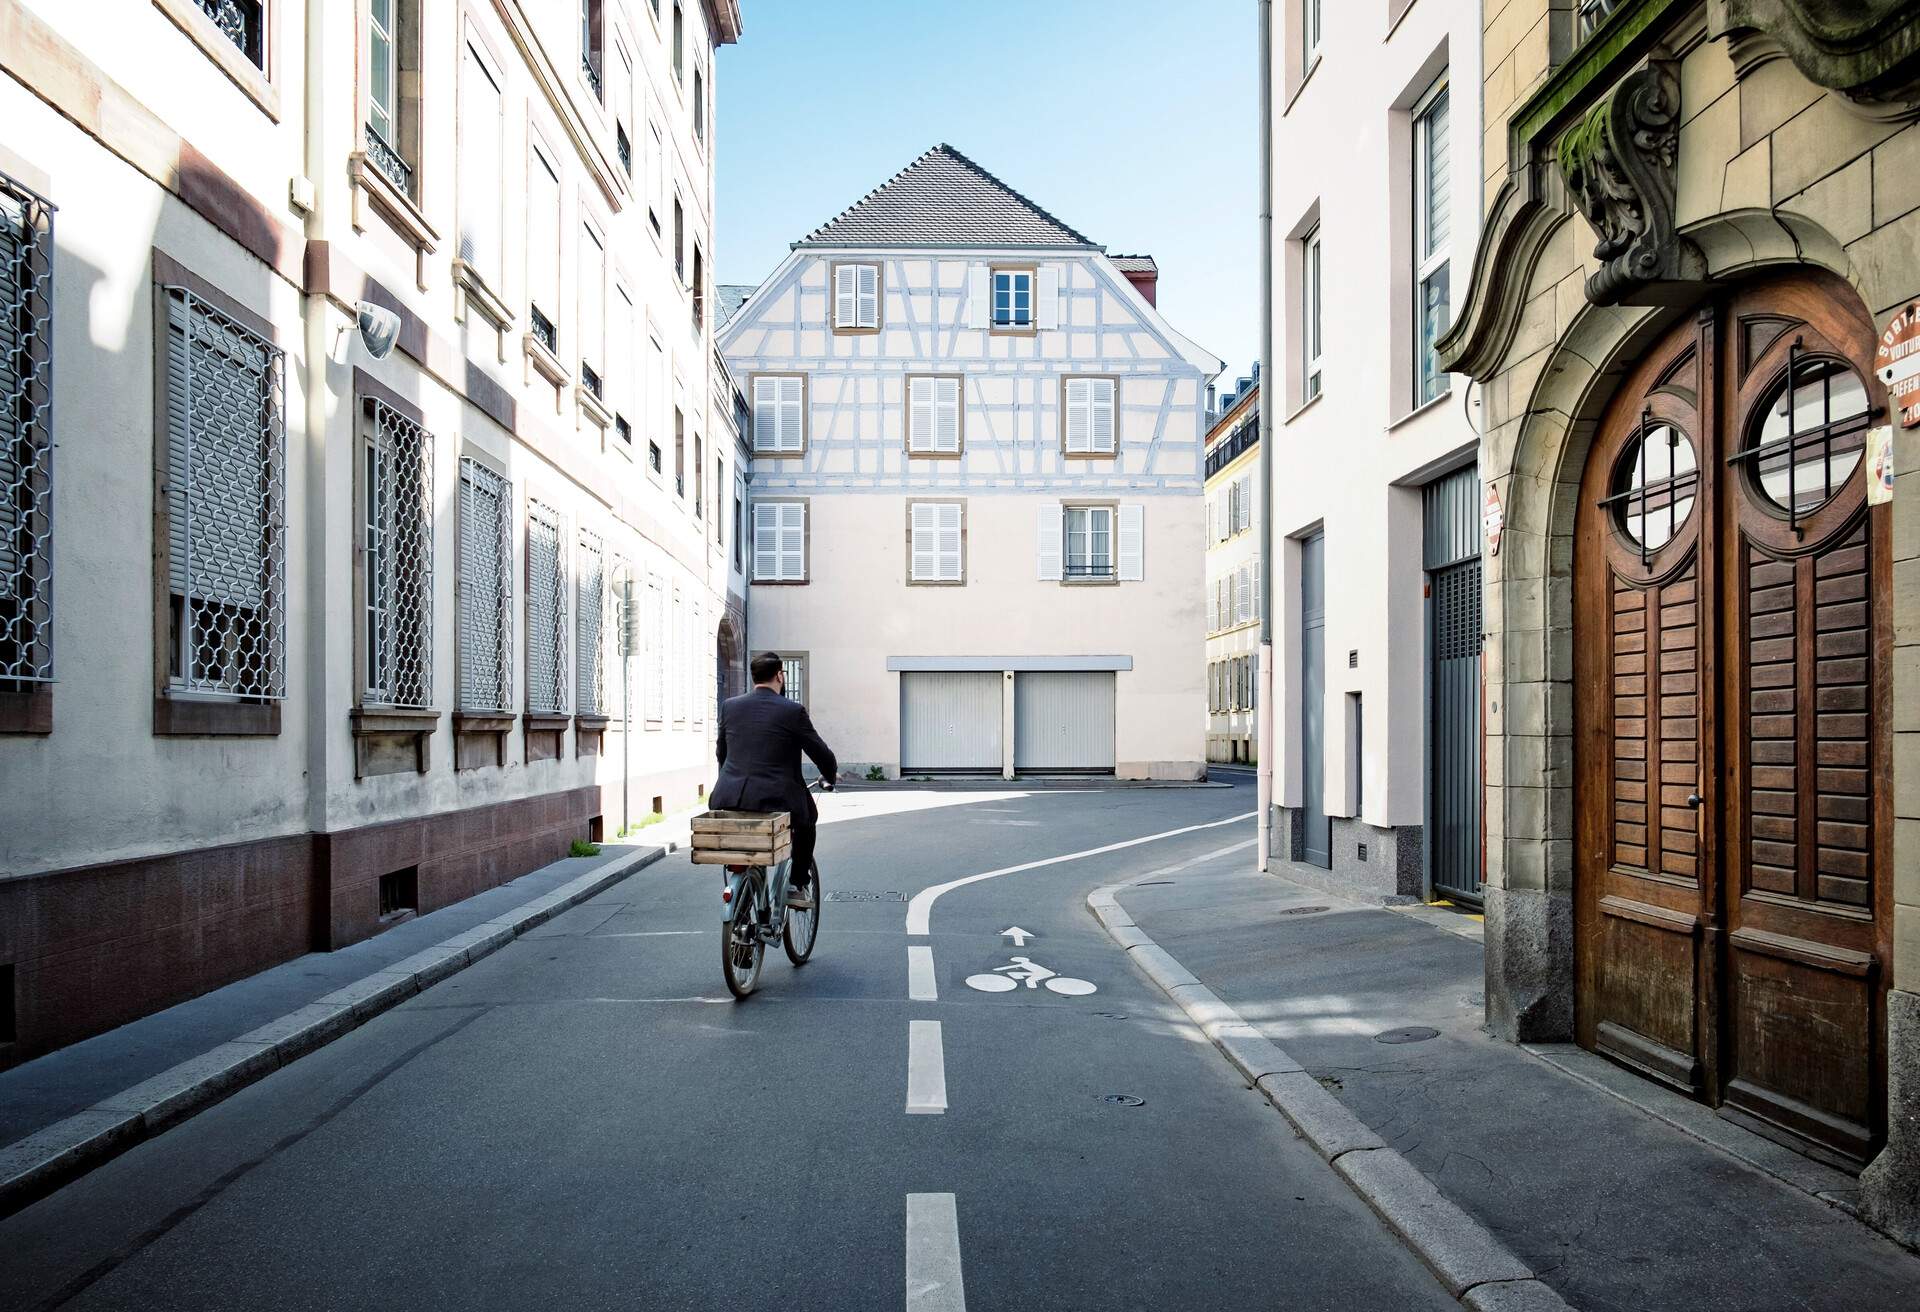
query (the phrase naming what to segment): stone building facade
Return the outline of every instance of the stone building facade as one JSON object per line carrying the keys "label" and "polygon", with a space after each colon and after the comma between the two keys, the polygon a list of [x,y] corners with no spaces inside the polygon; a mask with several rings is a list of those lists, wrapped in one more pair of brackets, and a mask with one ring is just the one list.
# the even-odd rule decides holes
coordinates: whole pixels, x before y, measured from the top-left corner
{"label": "stone building facade", "polygon": [[1258,762],[1255,702],[1258,674],[1262,563],[1259,544],[1258,364],[1253,375],[1241,377],[1210,411],[1206,456],[1206,563],[1207,762],[1248,765]]}
{"label": "stone building facade", "polygon": [[1485,598],[1488,1017],[1496,1032],[1516,1040],[1574,1039],[1809,1153],[1862,1171],[1864,1214],[1910,1244],[1920,1237],[1920,608],[1920,441],[1890,399],[1875,358],[1920,288],[1920,6],[1895,0],[1821,7],[1764,0],[1508,0],[1485,9],[1484,234],[1442,353],[1476,383],[1482,418],[1481,476],[1491,490]]}
{"label": "stone building facade", "polygon": [[[712,244],[714,54],[741,30],[734,0],[99,0],[0,0],[0,397],[0,1065],[22,1060],[313,949],[341,946],[529,871],[656,809],[692,806],[709,776],[716,640],[728,609],[731,500],[738,464],[730,385],[716,382],[707,280]],[[623,662],[615,644],[631,596],[643,649]]]}

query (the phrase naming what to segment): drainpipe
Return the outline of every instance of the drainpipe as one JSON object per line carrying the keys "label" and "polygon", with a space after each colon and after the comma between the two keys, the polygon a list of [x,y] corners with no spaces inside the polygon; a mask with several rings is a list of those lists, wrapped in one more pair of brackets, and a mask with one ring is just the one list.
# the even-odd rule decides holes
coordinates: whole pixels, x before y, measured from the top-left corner
{"label": "drainpipe", "polygon": [[1273,791],[1275,754],[1273,698],[1273,622],[1276,567],[1273,536],[1273,448],[1272,393],[1279,375],[1275,367],[1273,344],[1273,144],[1272,140],[1273,84],[1272,0],[1258,0],[1259,42],[1261,317],[1261,376],[1257,394],[1260,479],[1261,483],[1259,541],[1261,567],[1260,626],[1257,667],[1256,743],[1257,747],[1258,869],[1264,873],[1271,868]]}
{"label": "drainpipe", "polygon": [[[329,525],[326,468],[327,436],[331,396],[328,381],[331,309],[325,291],[303,294],[302,390],[304,394],[305,533],[307,602],[305,609],[307,678],[305,688],[308,729],[307,811],[309,829],[317,833],[331,829],[327,811],[330,717],[327,652],[329,630],[327,589],[335,553],[325,531]],[[303,171],[311,189],[303,225],[306,242],[326,240],[333,181],[327,158],[326,39],[333,26],[310,15],[304,26]],[[327,932],[316,923],[316,945],[332,947]]]}

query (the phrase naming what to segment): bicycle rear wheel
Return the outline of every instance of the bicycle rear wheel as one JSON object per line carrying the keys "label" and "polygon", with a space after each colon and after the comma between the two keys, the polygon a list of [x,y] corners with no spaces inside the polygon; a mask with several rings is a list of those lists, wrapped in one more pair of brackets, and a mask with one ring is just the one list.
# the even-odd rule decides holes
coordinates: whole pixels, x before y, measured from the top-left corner
{"label": "bicycle rear wheel", "polygon": [[729,992],[737,999],[746,999],[757,986],[764,956],[764,945],[754,922],[752,884],[748,882],[742,885],[742,906],[736,908],[734,919],[722,926],[722,943],[723,973]]}
{"label": "bicycle rear wheel", "polygon": [[796,967],[804,964],[811,956],[817,937],[821,909],[824,899],[817,862],[810,865],[812,884],[813,906],[805,911],[788,910],[783,936],[785,951],[791,963]]}

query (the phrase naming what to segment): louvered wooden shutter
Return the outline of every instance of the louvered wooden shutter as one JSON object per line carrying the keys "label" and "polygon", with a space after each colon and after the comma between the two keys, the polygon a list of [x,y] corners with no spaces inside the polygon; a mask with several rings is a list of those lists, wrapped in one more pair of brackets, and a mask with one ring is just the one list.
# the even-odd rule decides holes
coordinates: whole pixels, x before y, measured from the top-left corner
{"label": "louvered wooden shutter", "polygon": [[797,453],[803,449],[803,380],[798,377],[782,377],[777,380],[779,389],[778,451]]}
{"label": "louvered wooden shutter", "polygon": [[916,377],[909,382],[909,429],[908,442],[909,450],[921,451],[933,449],[934,417],[934,378]]}
{"label": "louvered wooden shutter", "polygon": [[755,504],[752,508],[753,542],[753,579],[767,581],[778,579],[778,505]]}
{"label": "louvered wooden shutter", "polygon": [[939,453],[956,454],[960,451],[960,380],[951,378],[933,380],[934,424],[932,434],[934,449]]}
{"label": "louvered wooden shutter", "polygon": [[937,549],[939,576],[942,581],[957,582],[963,578],[962,518],[963,508],[959,503],[945,503],[936,507]]}
{"label": "louvered wooden shutter", "polygon": [[916,581],[930,581],[938,578],[936,505],[929,503],[914,503],[911,508],[910,534],[911,540],[911,578]]}
{"label": "louvered wooden shutter", "polygon": [[878,304],[878,281],[879,269],[877,265],[858,265],[856,269],[856,322],[859,327],[877,327],[879,323]]}
{"label": "louvered wooden shutter", "polygon": [[1039,507],[1036,532],[1037,572],[1039,581],[1060,581],[1063,576],[1063,506],[1056,502]]}
{"label": "louvered wooden shutter", "polygon": [[786,580],[804,580],[807,576],[805,555],[806,505],[800,502],[788,502],[776,507],[780,511],[779,562],[779,577]]}
{"label": "louvered wooden shutter", "polygon": [[859,270],[859,266],[841,265],[834,268],[835,282],[835,323],[838,328],[860,327],[856,289]]}
{"label": "louvered wooden shutter", "polygon": [[1090,423],[1090,379],[1068,379],[1065,386],[1065,450],[1069,453],[1084,453],[1091,450]]}
{"label": "louvered wooden shutter", "polygon": [[1219,629],[1217,606],[1214,590],[1210,585],[1208,589],[1207,610],[1207,628],[1210,633]]}
{"label": "louvered wooden shutter", "polygon": [[1089,450],[1109,452],[1116,450],[1116,408],[1115,385],[1111,379],[1089,379],[1088,401],[1089,407]]}
{"label": "louvered wooden shutter", "polygon": [[1263,618],[1264,600],[1262,590],[1262,563],[1257,559],[1252,565],[1253,601],[1253,618],[1258,619]]}
{"label": "louvered wooden shutter", "polygon": [[771,452],[778,449],[779,420],[778,387],[780,379],[763,377],[754,379],[753,447],[757,451]]}
{"label": "louvered wooden shutter", "polygon": [[1060,274],[1056,268],[1044,267],[1039,270],[1037,280],[1037,301],[1035,319],[1037,327],[1042,330],[1053,330],[1059,327]]}
{"label": "louvered wooden shutter", "polygon": [[1118,510],[1118,576],[1121,581],[1141,581],[1144,577],[1144,507],[1139,504],[1124,504]]}
{"label": "louvered wooden shutter", "polygon": [[969,328],[985,329],[989,326],[991,289],[989,269],[983,265],[976,265],[969,268],[969,286],[967,311]]}

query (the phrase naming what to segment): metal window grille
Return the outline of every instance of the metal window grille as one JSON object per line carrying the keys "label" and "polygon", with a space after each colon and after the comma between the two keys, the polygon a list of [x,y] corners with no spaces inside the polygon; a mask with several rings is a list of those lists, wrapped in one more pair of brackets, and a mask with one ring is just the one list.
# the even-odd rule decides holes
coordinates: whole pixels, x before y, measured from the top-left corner
{"label": "metal window grille", "polygon": [[503,712],[511,710],[512,594],[511,483],[471,458],[460,460],[460,509],[458,700],[461,710]]}
{"label": "metal window grille", "polygon": [[632,150],[630,140],[623,124],[617,124],[616,129],[616,144],[617,154],[624,173],[631,179],[632,173]]}
{"label": "metal window grille", "polygon": [[0,683],[51,681],[52,675],[52,420],[53,206],[0,173]]}
{"label": "metal window grille", "polygon": [[264,34],[266,22],[265,0],[197,0],[198,5],[220,31],[257,67],[265,70],[265,49]]}
{"label": "metal window grille", "polygon": [[364,589],[365,603],[365,700],[370,704],[424,708],[432,706],[433,552],[433,436],[417,423],[380,401],[368,403],[370,426],[365,453]]}
{"label": "metal window grille", "polygon": [[566,557],[559,513],[538,501],[528,501],[527,556],[527,702],[529,711],[558,714],[567,710],[568,660],[568,635]]}
{"label": "metal window grille", "polygon": [[1605,20],[1619,5],[1619,0],[1580,0],[1578,8],[1579,26],[1579,39],[1583,41],[1593,34]]}
{"label": "metal window grille", "polygon": [[163,288],[167,319],[167,471],[165,481],[170,595],[171,685],[178,690],[272,700],[285,696],[284,352],[183,286]]}
{"label": "metal window grille", "polygon": [[605,684],[606,658],[602,636],[608,629],[606,622],[607,593],[604,543],[598,535],[583,531],[579,534],[576,591],[576,709],[582,715],[607,715]]}

